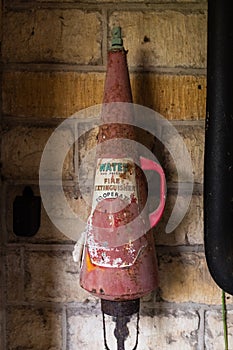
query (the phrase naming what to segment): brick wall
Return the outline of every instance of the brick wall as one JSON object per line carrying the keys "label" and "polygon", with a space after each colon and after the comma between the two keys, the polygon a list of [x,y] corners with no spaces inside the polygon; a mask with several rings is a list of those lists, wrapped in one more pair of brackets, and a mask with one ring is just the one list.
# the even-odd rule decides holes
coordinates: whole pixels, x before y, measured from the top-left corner
{"label": "brick wall", "polygon": [[[38,174],[41,156],[46,142],[53,131],[63,120],[79,110],[102,102],[106,63],[106,56],[112,25],[122,26],[125,47],[129,50],[128,61],[134,102],[154,109],[170,120],[180,133],[192,157],[195,183],[190,207],[181,224],[170,234],[165,234],[164,229],[176,197],[177,185],[176,170],[169,154],[165,154],[163,163],[168,181],[168,196],[164,218],[155,230],[156,246],[159,263],[160,285],[157,291],[144,298],[141,309],[139,343],[138,350],[193,349],[223,350],[224,346],[221,316],[221,291],[211,279],[206,265],[203,246],[202,197],[205,102],[206,94],[206,70],[207,4],[205,0],[167,1],[114,0],[82,1],[69,0],[45,1],[5,0],[1,7],[2,48],[1,147],[1,198],[0,273],[1,279],[0,350],[74,350],[103,349],[102,322],[99,300],[90,295],[79,287],[79,270],[72,258],[73,242],[54,226],[42,207],[40,230],[31,238],[16,237],[12,229],[13,211],[13,201],[17,195],[21,195],[25,185],[31,185],[35,195],[39,195]],[[78,150],[74,143],[66,158],[63,170],[64,186],[67,198],[73,209],[82,208],[82,198],[76,192],[77,159],[85,153],[87,145],[95,142],[95,131],[89,137],[89,141]],[[231,296],[227,296],[228,308],[229,343],[232,348],[233,309]],[[64,148],[75,140],[75,130],[63,130],[60,137],[64,139]],[[59,200],[53,203],[55,212],[62,216]],[[88,120],[80,120],[79,129],[85,130]],[[128,345],[131,349],[134,341],[130,337]],[[88,213],[83,209],[84,218]]]}

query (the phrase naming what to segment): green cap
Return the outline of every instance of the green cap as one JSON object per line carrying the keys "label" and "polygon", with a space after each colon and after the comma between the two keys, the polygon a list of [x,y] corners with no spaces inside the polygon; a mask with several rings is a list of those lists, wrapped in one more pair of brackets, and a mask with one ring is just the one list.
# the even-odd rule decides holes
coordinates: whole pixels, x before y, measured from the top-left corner
{"label": "green cap", "polygon": [[111,50],[118,49],[123,49],[123,40],[121,34],[121,27],[114,27],[112,30],[112,35]]}

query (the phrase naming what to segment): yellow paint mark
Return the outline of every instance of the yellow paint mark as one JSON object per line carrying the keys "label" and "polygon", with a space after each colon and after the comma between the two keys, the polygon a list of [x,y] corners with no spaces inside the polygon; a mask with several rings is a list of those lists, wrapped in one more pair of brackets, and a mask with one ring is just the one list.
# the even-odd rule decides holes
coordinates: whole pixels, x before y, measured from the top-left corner
{"label": "yellow paint mark", "polygon": [[92,264],[90,257],[88,253],[86,253],[86,262],[87,270],[88,272],[93,271],[96,267],[96,266]]}

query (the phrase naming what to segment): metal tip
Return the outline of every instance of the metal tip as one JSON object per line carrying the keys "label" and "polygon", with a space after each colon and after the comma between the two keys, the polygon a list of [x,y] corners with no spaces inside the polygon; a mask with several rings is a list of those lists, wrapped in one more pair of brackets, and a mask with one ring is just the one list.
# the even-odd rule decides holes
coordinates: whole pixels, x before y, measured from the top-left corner
{"label": "metal tip", "polygon": [[123,40],[121,34],[121,27],[114,27],[112,30],[112,35],[111,50],[118,49],[123,49]]}

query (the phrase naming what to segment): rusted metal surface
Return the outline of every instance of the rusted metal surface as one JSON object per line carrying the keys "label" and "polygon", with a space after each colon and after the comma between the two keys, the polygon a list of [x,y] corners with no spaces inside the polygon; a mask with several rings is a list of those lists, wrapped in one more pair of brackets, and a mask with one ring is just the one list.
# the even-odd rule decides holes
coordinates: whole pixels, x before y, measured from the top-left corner
{"label": "rusted metal surface", "polygon": [[106,314],[114,317],[125,316],[130,316],[138,312],[140,307],[140,299],[136,299],[129,301],[115,302],[102,299],[101,302],[101,310]]}
{"label": "rusted metal surface", "polygon": [[[145,176],[142,170],[137,164],[141,164],[143,169],[151,169],[157,171],[161,177],[161,183],[164,184],[162,169],[158,170],[159,164],[154,164],[151,168],[151,161],[144,158],[139,160],[135,143],[131,142],[126,144],[123,140],[136,140],[136,132],[133,126],[134,117],[131,90],[126,56],[126,52],[122,46],[122,41],[118,29],[114,31],[113,49],[108,53],[108,60],[103,102],[102,116],[103,124],[99,128],[95,178],[92,207],[92,211],[88,221],[86,239],[80,276],[80,283],[82,287],[91,293],[101,298],[101,306],[103,315],[105,349],[109,350],[106,339],[105,314],[114,316],[116,324],[114,334],[117,340],[117,350],[125,350],[125,341],[129,334],[127,324],[133,314],[137,313],[137,329],[135,345],[133,350],[137,348],[138,343],[139,309],[139,298],[154,290],[158,285],[158,270],[153,233],[149,228],[148,222],[155,224],[159,219],[164,206],[164,201],[161,202],[158,212],[150,214],[144,209],[147,198],[147,184]],[[163,199],[164,191],[162,185],[161,192]]]}
{"label": "rusted metal surface", "polygon": [[[132,94],[131,89],[128,69],[127,62],[127,52],[123,49],[121,50],[108,51],[108,63],[105,83],[104,92],[103,103],[119,102],[132,102]],[[103,120],[106,121],[106,119]]]}
{"label": "rusted metal surface", "polygon": [[[100,186],[104,186],[107,193],[111,193],[114,187],[124,185],[124,179],[131,175],[131,187],[134,182],[136,187],[131,191],[131,198],[126,200],[119,197],[107,198],[95,204],[90,218],[84,257],[81,273],[81,286],[85,289],[96,295],[109,300],[126,300],[138,298],[148,293],[156,288],[158,284],[158,276],[156,255],[152,231],[146,232],[145,220],[149,217],[140,217],[139,215],[144,207],[147,197],[147,186],[145,177],[141,169],[133,162],[128,161],[126,169],[110,178],[106,171],[105,184],[101,185],[96,179],[95,184],[97,192],[101,192]],[[133,126],[126,124],[133,121],[133,112],[132,105],[126,103],[122,109],[122,104],[118,105],[114,102],[132,102],[132,97],[125,49],[121,49],[108,52],[108,62],[104,94],[102,117],[105,124],[100,127],[98,137],[98,142],[100,146],[97,156],[97,170],[99,161],[103,165],[108,160],[112,167],[130,154],[135,156],[136,149],[130,144],[127,150],[121,139],[135,139],[135,131]],[[130,230],[141,232],[141,237],[136,240],[130,238],[130,233],[123,229],[128,222],[132,223]],[[110,123],[113,117],[118,119],[120,123]],[[108,147],[103,146],[105,142],[110,140]],[[127,237],[127,234],[129,238],[127,242],[123,236]],[[140,218],[134,223],[133,219]]]}

